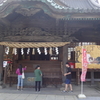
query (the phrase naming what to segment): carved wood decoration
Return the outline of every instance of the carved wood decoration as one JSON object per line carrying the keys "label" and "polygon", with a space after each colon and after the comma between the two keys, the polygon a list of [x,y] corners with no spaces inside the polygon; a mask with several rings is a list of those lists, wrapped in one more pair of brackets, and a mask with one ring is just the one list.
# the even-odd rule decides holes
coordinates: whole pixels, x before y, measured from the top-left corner
{"label": "carved wood decoration", "polygon": [[19,14],[15,13],[13,13],[5,18],[6,19],[2,19],[0,25],[1,25],[0,30],[1,34],[0,35],[0,41],[7,41],[18,42],[16,41],[25,42],[64,42],[76,40],[78,40],[73,37],[70,37],[70,35],[78,30],[80,28],[74,28],[76,27],[70,28],[65,28],[68,26],[64,24],[66,23],[64,22],[68,23],[64,20],[55,19],[49,16],[42,11],[41,11],[37,13],[33,16],[25,17]]}
{"label": "carved wood decoration", "polygon": [[[29,2],[20,2],[9,3],[4,10],[2,9],[0,13],[0,41],[23,42],[72,42],[76,41],[81,42],[99,42],[99,35],[100,31],[99,29],[100,21],[98,20],[91,20],[91,21],[83,19],[82,20],[74,19],[75,18],[87,18],[91,15],[83,13],[82,14],[74,13],[63,13],[57,10],[58,11],[53,11],[50,7],[50,6],[42,2],[35,2],[37,1],[31,2],[31,1]],[[98,18],[99,14],[92,13],[91,16],[95,18]],[[62,6],[66,6],[67,7],[66,5],[62,4]],[[10,5],[13,4],[10,8],[9,4]],[[61,1],[57,2],[59,4],[60,2]],[[67,20],[64,19],[68,18],[67,19]],[[71,18],[70,20],[68,19]]]}

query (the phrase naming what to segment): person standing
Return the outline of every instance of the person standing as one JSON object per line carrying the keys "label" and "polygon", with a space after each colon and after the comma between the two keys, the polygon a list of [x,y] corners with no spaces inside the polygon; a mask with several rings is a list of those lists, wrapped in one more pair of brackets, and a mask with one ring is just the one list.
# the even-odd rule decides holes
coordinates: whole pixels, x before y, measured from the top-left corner
{"label": "person standing", "polygon": [[63,75],[66,76],[65,85],[65,90],[63,90],[63,92],[67,92],[68,90],[68,86],[70,88],[70,92],[74,92],[73,91],[71,83],[71,73],[72,71],[70,66],[69,63],[66,63],[67,71],[68,72]]}
{"label": "person standing", "polygon": [[42,73],[40,69],[40,66],[37,65],[34,72],[35,76],[35,90],[36,92],[40,92],[40,87],[42,79]]}
{"label": "person standing", "polygon": [[20,63],[16,71],[16,73],[18,76],[18,77],[17,90],[19,90],[21,85],[21,90],[23,89],[23,82],[22,73],[25,69],[26,71],[27,66],[24,67],[26,68],[22,68],[22,65]]}

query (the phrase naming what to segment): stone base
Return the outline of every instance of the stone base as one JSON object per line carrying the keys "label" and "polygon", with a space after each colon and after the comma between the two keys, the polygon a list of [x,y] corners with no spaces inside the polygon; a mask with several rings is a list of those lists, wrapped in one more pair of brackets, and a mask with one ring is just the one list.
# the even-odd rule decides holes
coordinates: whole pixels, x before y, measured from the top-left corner
{"label": "stone base", "polygon": [[0,89],[6,88],[6,85],[0,85]]}
{"label": "stone base", "polygon": [[79,94],[78,97],[79,98],[85,98],[87,97],[83,94]]}

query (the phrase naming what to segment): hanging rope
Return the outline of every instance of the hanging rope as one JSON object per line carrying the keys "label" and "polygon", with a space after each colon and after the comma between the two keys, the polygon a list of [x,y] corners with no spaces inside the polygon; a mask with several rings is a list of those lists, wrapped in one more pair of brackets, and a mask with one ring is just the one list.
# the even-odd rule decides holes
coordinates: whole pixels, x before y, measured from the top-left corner
{"label": "hanging rope", "polygon": [[2,45],[15,48],[33,48],[46,47],[60,47],[65,45],[69,43],[70,42],[0,42],[0,45]]}

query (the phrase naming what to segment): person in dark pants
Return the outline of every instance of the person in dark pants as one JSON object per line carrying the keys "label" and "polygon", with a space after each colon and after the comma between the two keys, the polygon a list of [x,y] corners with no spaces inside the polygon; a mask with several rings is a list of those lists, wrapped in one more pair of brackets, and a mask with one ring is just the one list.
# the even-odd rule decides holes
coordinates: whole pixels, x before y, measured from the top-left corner
{"label": "person in dark pants", "polygon": [[40,66],[36,66],[34,73],[35,75],[35,90],[36,92],[40,92],[40,87],[42,79],[42,73],[40,69]]}
{"label": "person in dark pants", "polygon": [[63,90],[63,92],[67,92],[68,90],[68,85],[70,88],[70,92],[74,92],[73,91],[71,83],[71,73],[72,71],[70,66],[69,63],[66,63],[67,71],[68,72],[63,75],[66,76],[65,85],[65,90]]}

